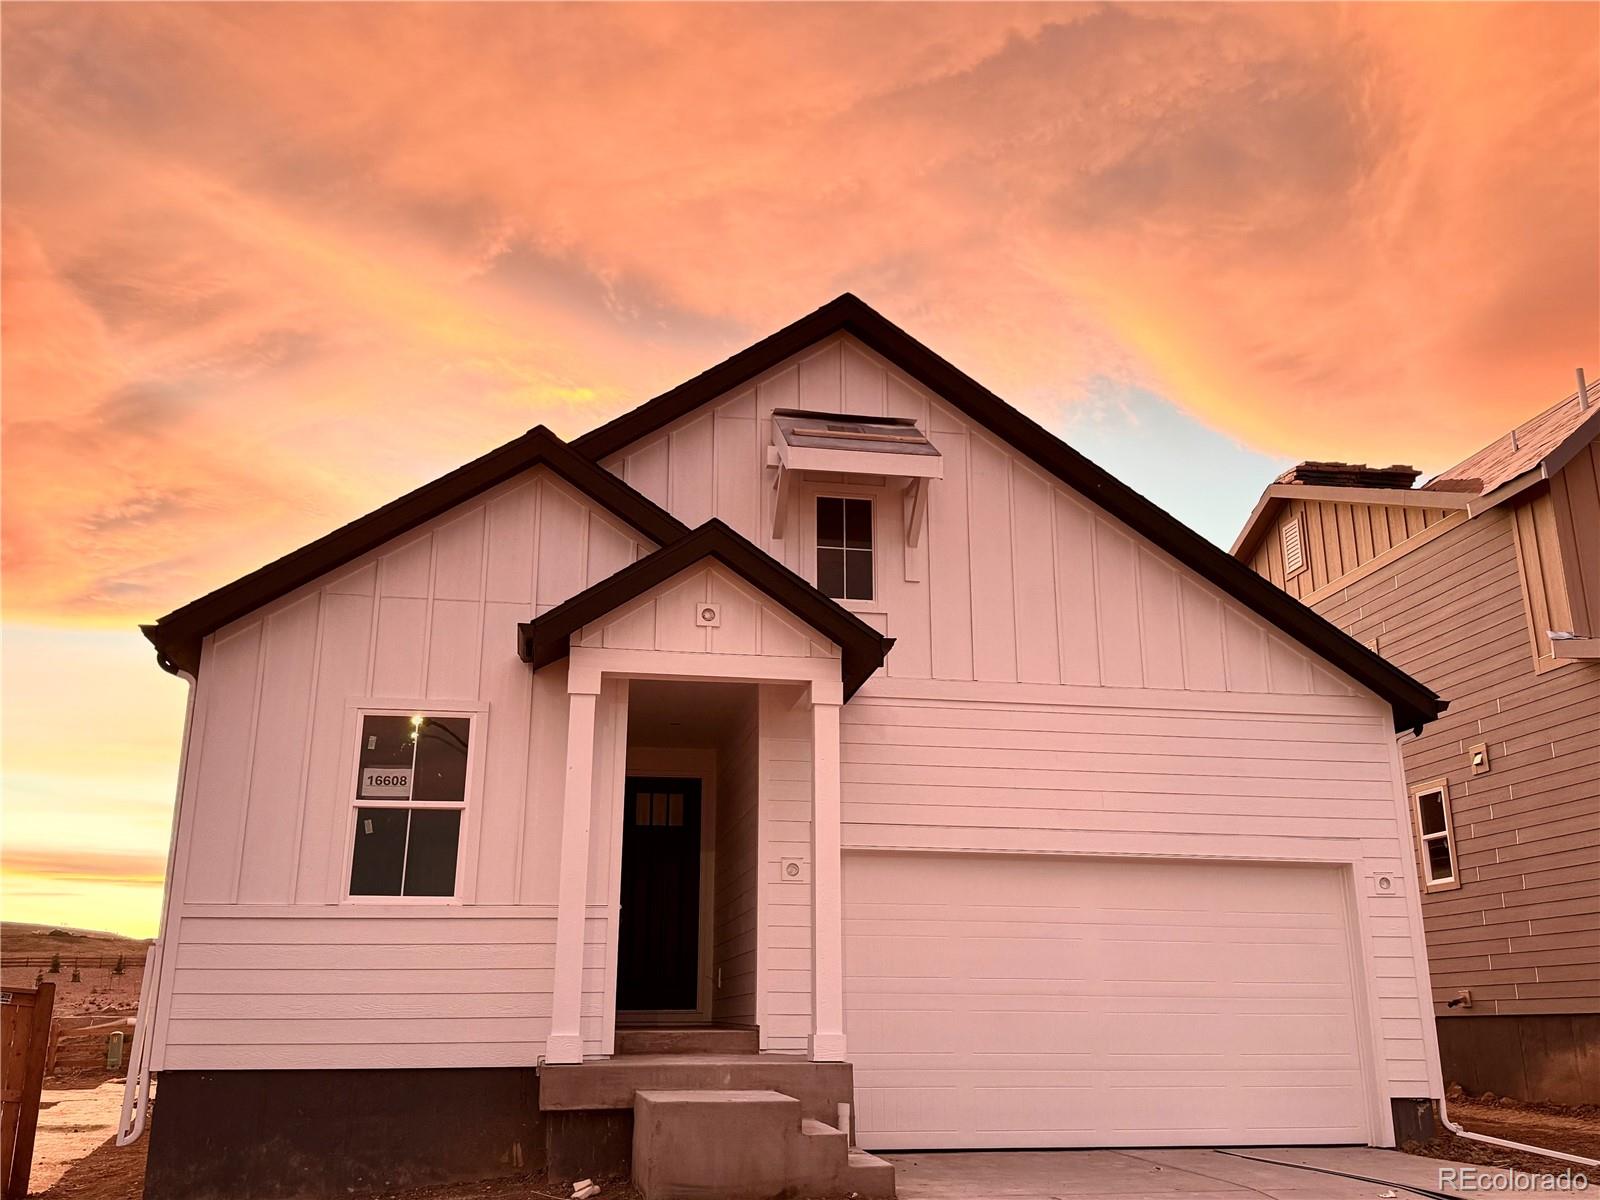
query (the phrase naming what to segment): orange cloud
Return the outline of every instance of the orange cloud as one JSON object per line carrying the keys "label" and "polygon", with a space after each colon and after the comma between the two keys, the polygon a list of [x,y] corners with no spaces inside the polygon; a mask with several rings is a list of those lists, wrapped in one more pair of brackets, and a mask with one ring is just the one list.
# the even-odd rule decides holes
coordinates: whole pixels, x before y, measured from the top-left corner
{"label": "orange cloud", "polygon": [[854,289],[1043,417],[1072,406],[1096,378],[1151,386],[1197,417],[1268,453],[1448,462],[1562,392],[1572,365],[1600,358],[1599,7],[1566,5],[1298,6],[158,6],[8,6],[5,12],[6,605],[14,617],[125,622],[177,603],[542,419],[576,432],[843,289]]}
{"label": "orange cloud", "polygon": [[1266,454],[1449,464],[1570,388],[1570,367],[1600,363],[1600,5],[1294,5],[152,5],[4,5],[0,271],[0,534],[3,538],[7,916],[151,932],[155,921],[183,689],[156,673],[132,628],[542,421],[573,434],[693,373],[844,289],[853,290],[1035,415],[1064,426],[1072,410],[1132,385],[1156,391],[1200,421]]}

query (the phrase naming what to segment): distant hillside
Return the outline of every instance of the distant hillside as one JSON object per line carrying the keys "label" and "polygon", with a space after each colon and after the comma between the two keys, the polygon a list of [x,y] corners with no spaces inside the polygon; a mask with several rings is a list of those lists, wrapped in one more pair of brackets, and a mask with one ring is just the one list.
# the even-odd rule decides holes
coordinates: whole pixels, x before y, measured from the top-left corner
{"label": "distant hillside", "polygon": [[60,953],[65,958],[75,955],[86,956],[135,954],[142,960],[143,950],[149,943],[148,939],[136,939],[109,932],[15,922],[0,922],[0,960]]}

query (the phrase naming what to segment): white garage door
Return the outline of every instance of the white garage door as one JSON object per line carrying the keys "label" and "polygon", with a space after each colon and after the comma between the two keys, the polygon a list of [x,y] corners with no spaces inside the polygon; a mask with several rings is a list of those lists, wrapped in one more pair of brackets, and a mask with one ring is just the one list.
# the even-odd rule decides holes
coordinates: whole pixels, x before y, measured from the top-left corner
{"label": "white garage door", "polygon": [[847,1046],[854,1065],[859,1140],[868,1149],[1321,1143],[1363,1143],[1370,1137],[1341,880],[1333,868],[1159,861],[865,853],[846,856],[844,935]]}

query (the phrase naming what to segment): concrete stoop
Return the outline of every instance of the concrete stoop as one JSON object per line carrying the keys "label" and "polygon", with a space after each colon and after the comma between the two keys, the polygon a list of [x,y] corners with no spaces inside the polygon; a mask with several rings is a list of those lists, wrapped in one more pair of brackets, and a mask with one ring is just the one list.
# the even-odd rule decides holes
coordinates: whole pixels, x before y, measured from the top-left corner
{"label": "concrete stoop", "polygon": [[633,1180],[646,1200],[785,1200],[802,1197],[858,1196],[875,1200],[895,1196],[893,1165],[849,1146],[846,1134],[834,1126],[802,1115],[800,1100],[771,1090],[692,1089],[638,1091],[634,1097]]}

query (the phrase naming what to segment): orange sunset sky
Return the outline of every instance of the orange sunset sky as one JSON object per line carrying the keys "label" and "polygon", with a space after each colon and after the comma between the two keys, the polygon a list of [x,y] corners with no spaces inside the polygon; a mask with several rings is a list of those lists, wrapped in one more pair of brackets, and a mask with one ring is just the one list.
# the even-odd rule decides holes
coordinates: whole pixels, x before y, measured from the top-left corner
{"label": "orange sunset sky", "polygon": [[6,3],[3,8],[3,478],[4,916],[153,934],[167,841],[185,687],[159,670],[135,627],[543,421],[569,437],[664,389],[848,289],[1223,545],[1273,474],[1301,456],[1406,463],[1436,472],[1573,389],[1573,367],[1600,368],[1600,5],[1006,6],[115,5]]}

